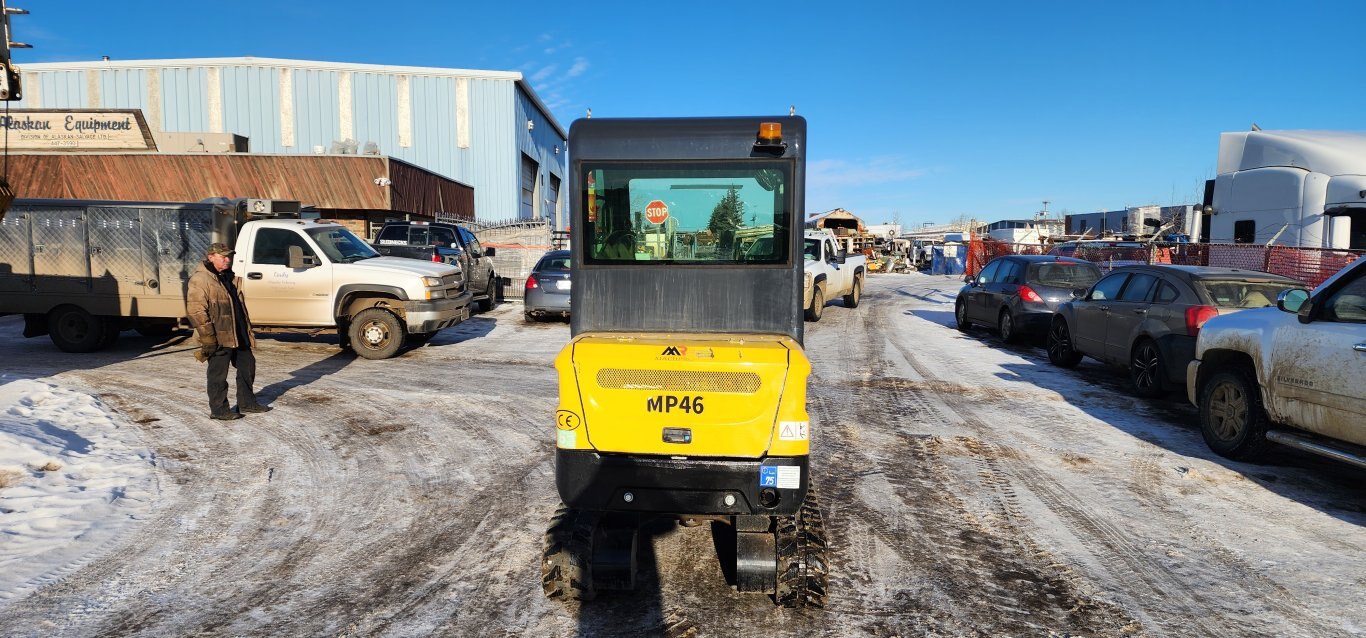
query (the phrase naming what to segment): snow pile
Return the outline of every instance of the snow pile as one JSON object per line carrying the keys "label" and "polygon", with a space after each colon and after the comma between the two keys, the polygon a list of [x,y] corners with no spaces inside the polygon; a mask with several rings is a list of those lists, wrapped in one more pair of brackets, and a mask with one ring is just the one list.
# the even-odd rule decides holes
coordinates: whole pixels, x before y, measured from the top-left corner
{"label": "snow pile", "polygon": [[138,433],[126,423],[116,419],[94,397],[31,380],[17,380],[0,384],[0,600],[8,599],[32,587],[59,577],[84,563],[119,535],[122,529],[149,511],[157,489],[151,452],[140,448]]}

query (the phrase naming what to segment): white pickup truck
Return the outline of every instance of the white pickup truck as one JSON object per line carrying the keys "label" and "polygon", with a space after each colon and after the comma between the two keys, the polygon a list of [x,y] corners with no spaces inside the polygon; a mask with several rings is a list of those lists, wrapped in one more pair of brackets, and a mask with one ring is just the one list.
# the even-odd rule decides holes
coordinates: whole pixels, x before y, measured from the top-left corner
{"label": "white pickup truck", "polygon": [[809,321],[820,321],[826,301],[836,296],[842,296],[846,308],[856,308],[859,302],[864,279],[867,272],[866,259],[861,255],[848,256],[830,234],[820,231],[806,231],[804,238],[804,298],[805,318]]}
{"label": "white pickup truck", "polygon": [[1366,468],[1366,259],[1359,259],[1313,290],[1293,289],[1280,294],[1276,308],[1253,309],[1215,317],[1200,327],[1194,359],[1187,370],[1187,396],[1199,409],[1202,434],[1212,451],[1235,460],[1255,460],[1275,442]]}
{"label": "white pickup truck", "polygon": [[149,203],[60,200],[18,200],[0,221],[0,315],[23,314],[25,338],[49,334],[56,347],[68,352],[90,352],[110,346],[126,328],[150,335],[165,335],[186,322],[186,287],[191,274],[202,267],[208,245],[218,241],[235,247],[232,265],[256,328],[309,332],[337,331],[342,345],[371,360],[392,357],[407,343],[420,342],[468,317],[471,295],[459,266],[382,256],[340,224],[331,221],[300,219],[297,201],[288,213],[277,210],[284,202],[261,200],[215,203]]}

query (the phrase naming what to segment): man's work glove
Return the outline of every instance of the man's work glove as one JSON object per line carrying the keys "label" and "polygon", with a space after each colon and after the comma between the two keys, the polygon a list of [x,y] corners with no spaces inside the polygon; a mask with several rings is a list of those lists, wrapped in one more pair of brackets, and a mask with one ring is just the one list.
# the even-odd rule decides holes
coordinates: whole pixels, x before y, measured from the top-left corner
{"label": "man's work glove", "polygon": [[209,343],[203,343],[200,349],[194,353],[196,360],[201,363],[205,362],[216,353],[219,348],[217,342],[213,342]]}

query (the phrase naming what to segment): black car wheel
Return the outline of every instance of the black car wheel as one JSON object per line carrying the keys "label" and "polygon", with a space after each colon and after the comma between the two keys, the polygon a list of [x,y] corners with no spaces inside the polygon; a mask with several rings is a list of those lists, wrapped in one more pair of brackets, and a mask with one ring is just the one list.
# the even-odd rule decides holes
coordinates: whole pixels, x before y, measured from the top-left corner
{"label": "black car wheel", "polygon": [[1066,368],[1075,367],[1082,358],[1082,354],[1076,351],[1073,347],[1068,326],[1065,319],[1059,317],[1054,319],[1047,338],[1047,349],[1050,361],[1055,365]]}
{"label": "black car wheel", "polygon": [[386,359],[392,357],[403,347],[406,337],[403,326],[398,317],[389,311],[381,308],[368,308],[356,314],[349,326],[349,339],[351,346],[359,356],[368,359]]}
{"label": "black car wheel", "polygon": [[1160,351],[1155,342],[1149,339],[1145,339],[1133,348],[1129,369],[1132,383],[1136,394],[1142,397],[1151,398],[1161,396],[1165,391],[1165,385],[1163,381],[1164,367]]}
{"label": "black car wheel", "polygon": [[968,332],[972,326],[971,322],[967,319],[966,310],[966,306],[962,300],[958,300],[955,305],[955,319],[957,330],[964,332]]}
{"label": "black car wheel", "polygon": [[842,297],[846,308],[855,308],[858,306],[861,296],[862,280],[862,276],[860,275],[854,279],[850,293]]}
{"label": "black car wheel", "polygon": [[497,283],[495,277],[490,276],[485,288],[486,298],[479,301],[478,305],[480,312],[487,312],[493,309],[497,301]]}
{"label": "black car wheel", "polygon": [[1263,455],[1270,444],[1265,437],[1270,423],[1263,407],[1259,389],[1248,368],[1230,368],[1216,371],[1199,389],[1199,415],[1202,435],[1209,447],[1221,456],[1236,460],[1254,460]]}
{"label": "black car wheel", "polygon": [[73,353],[83,353],[96,351],[107,344],[109,325],[103,318],[94,316],[80,307],[67,305],[59,307],[50,312],[48,317],[49,335],[54,344],[63,351]]}
{"label": "black car wheel", "polygon": [[1003,309],[999,317],[998,326],[999,335],[1003,342],[1008,343],[1016,343],[1019,339],[1019,335],[1015,325],[1015,321],[1012,314],[1009,309]]}
{"label": "black car wheel", "polygon": [[811,305],[805,310],[805,320],[812,322],[816,322],[821,319],[825,302],[824,293],[821,286],[816,286],[813,291]]}

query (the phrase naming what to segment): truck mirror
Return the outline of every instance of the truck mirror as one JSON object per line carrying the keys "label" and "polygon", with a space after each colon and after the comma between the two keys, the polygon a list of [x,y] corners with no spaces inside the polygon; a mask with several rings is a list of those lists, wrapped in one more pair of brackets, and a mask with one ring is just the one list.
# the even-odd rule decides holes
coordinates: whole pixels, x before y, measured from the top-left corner
{"label": "truck mirror", "polygon": [[837,263],[842,264],[846,262],[846,250],[842,249],[833,255],[835,257],[834,261]]}
{"label": "truck mirror", "polygon": [[1277,295],[1277,308],[1285,312],[1294,313],[1298,313],[1309,298],[1309,291],[1297,288],[1283,291]]}
{"label": "truck mirror", "polygon": [[312,255],[304,255],[303,250],[300,246],[288,246],[288,267],[295,270],[315,267],[319,265],[317,257]]}
{"label": "truck mirror", "polygon": [[484,256],[489,257],[493,257],[495,254],[495,248],[491,247],[484,247],[483,252],[484,250]]}

